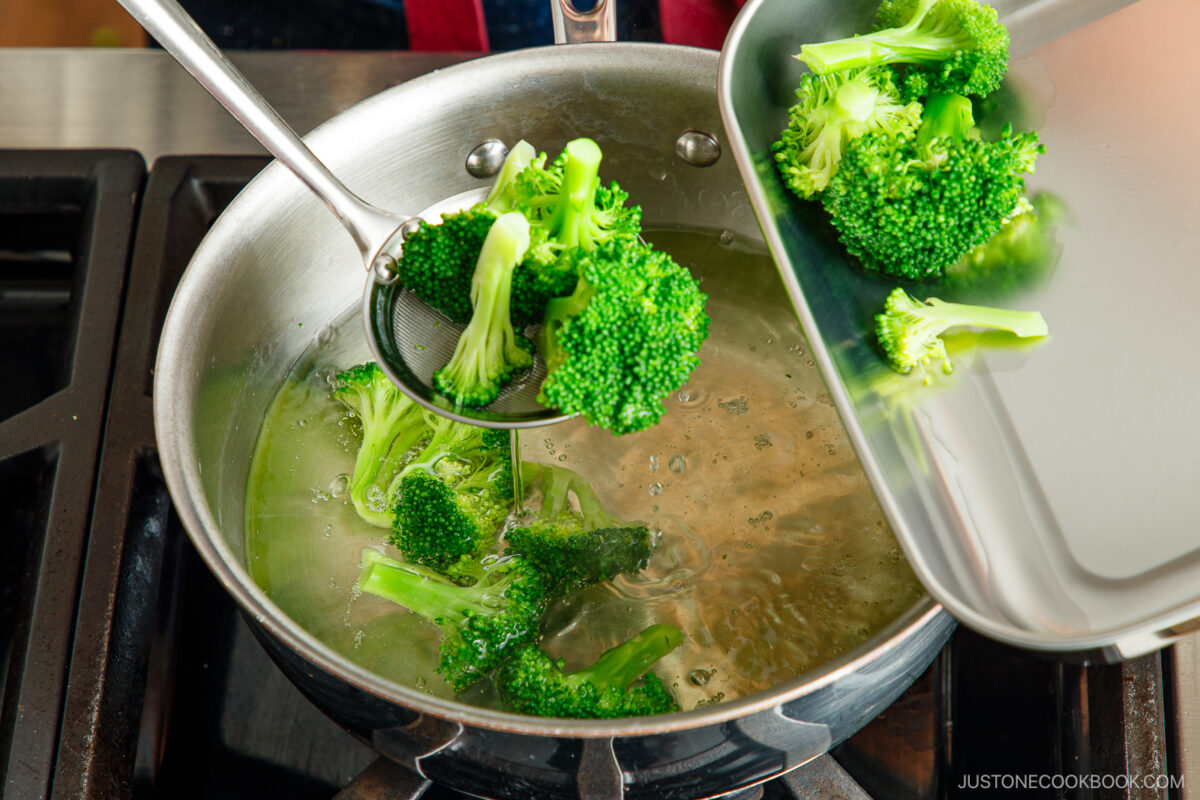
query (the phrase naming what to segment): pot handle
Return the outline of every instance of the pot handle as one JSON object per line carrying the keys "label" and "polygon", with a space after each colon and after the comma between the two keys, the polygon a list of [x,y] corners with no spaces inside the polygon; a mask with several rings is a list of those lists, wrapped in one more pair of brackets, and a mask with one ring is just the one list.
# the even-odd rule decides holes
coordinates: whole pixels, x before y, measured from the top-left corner
{"label": "pot handle", "polygon": [[596,0],[595,6],[590,11],[580,11],[576,9],[572,0],[551,0],[555,43],[616,42],[616,0]]}

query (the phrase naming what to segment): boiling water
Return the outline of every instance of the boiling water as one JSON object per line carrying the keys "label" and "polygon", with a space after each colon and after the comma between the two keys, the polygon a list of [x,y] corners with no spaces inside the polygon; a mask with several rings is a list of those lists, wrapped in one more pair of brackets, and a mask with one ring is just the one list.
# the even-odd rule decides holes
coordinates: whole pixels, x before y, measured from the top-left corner
{"label": "boiling water", "polygon": [[[659,540],[647,570],[579,593],[554,606],[545,619],[543,648],[576,669],[649,624],[672,623],[687,633],[687,641],[655,667],[685,709],[749,694],[795,677],[862,642],[917,601],[923,594],[892,535],[838,419],[768,255],[726,234],[662,231],[646,235],[701,277],[713,323],[692,381],[667,401],[668,414],[650,431],[619,437],[576,421],[521,433],[524,460],[558,463],[586,475],[609,508],[622,518],[645,520]],[[324,332],[279,392],[262,429],[248,488],[247,549],[251,574],[275,603],[312,634],[348,658],[392,680],[447,698],[453,693],[435,672],[439,630],[403,608],[353,590],[362,546],[382,546],[388,533],[360,521],[348,499],[347,486],[358,442],[358,425],[330,395],[329,379],[339,369],[368,358],[359,319],[354,316]],[[486,684],[470,691],[463,699],[487,705],[492,699]]]}

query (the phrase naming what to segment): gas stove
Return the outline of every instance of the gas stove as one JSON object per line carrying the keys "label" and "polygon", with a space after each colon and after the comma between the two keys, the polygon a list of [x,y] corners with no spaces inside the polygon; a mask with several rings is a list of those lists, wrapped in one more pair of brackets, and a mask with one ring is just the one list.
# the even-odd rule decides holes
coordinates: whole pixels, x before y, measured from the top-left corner
{"label": "gas stove", "polygon": [[[148,172],[140,153],[117,150],[0,151],[0,365],[7,389],[0,401],[0,679],[0,799],[54,798],[384,798],[390,767],[310,704],[272,664],[231,601],[195,554],[175,515],[157,464],[151,416],[151,388],[157,339],[172,292],[204,232],[237,191],[268,162],[257,156],[160,157]],[[1194,658],[1190,644],[1117,665],[1066,664],[1006,647],[960,629],[934,663],[892,707],[831,754],[743,794],[746,798],[957,798],[992,789],[999,796],[1092,798],[1186,798],[1186,704]],[[419,796],[434,800],[462,796],[434,784]]]}

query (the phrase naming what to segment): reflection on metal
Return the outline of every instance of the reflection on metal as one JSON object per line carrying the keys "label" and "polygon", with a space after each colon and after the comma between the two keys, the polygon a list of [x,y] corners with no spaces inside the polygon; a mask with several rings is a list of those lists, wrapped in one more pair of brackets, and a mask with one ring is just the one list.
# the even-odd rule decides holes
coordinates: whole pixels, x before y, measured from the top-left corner
{"label": "reflection on metal", "polygon": [[706,167],[715,164],[721,156],[721,148],[719,142],[712,134],[701,131],[690,130],[683,133],[676,139],[675,152],[685,162],[698,167]]}
{"label": "reflection on metal", "polygon": [[580,800],[621,800],[624,796],[625,775],[614,753],[612,739],[589,739],[584,742],[577,775],[578,793]]}
{"label": "reflection on metal", "polygon": [[374,731],[371,745],[383,755],[412,772],[424,776],[422,761],[443,751],[458,742],[464,731],[464,727],[461,723],[422,714],[414,721],[402,727]]}
{"label": "reflection on metal", "polygon": [[508,154],[508,148],[501,140],[491,139],[473,148],[467,157],[465,166],[468,173],[477,178],[485,178],[494,176],[499,172]]}

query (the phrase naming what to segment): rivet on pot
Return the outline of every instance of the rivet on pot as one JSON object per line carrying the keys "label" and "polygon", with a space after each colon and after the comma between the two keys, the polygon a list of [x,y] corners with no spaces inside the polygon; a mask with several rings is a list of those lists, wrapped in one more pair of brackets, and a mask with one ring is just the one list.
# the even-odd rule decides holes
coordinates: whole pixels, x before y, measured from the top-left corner
{"label": "rivet on pot", "polygon": [[493,176],[499,172],[508,153],[508,148],[502,141],[493,139],[485,141],[473,149],[466,159],[466,168],[469,174],[478,178],[484,178]]}
{"label": "rivet on pot", "polygon": [[703,131],[690,130],[680,134],[676,141],[675,150],[677,155],[686,162],[694,166],[701,167],[711,166],[717,162],[721,154],[721,147],[715,137]]}

